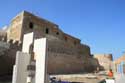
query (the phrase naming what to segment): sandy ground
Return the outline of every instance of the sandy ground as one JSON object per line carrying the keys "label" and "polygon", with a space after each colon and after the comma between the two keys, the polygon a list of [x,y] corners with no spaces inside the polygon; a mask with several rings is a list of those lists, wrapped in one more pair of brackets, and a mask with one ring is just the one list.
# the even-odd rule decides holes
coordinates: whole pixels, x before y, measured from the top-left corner
{"label": "sandy ground", "polygon": [[[72,74],[58,75],[50,75],[50,78],[55,77],[56,77],[57,80],[61,80],[60,79],[63,81],[73,82],[76,83],[74,82],[81,83],[100,83],[101,80],[102,82],[102,80],[107,78],[107,76],[106,72],[102,71],[104,72],[100,72],[96,74],[92,73],[88,73],[84,74],[86,73],[82,74]],[[115,83],[125,83],[125,75],[117,74],[114,75],[116,79],[115,78]],[[2,82],[0,80],[0,83],[12,83],[10,82],[5,81],[8,79],[4,79],[6,80]],[[7,78],[10,79],[9,75]]]}
{"label": "sandy ground", "polygon": [[[91,73],[83,74],[74,74],[60,75],[52,75],[49,77],[56,77],[58,81],[60,79],[63,81],[73,82],[82,83],[100,83],[100,82],[108,77],[106,72],[102,71],[103,72],[100,72],[96,74]],[[114,78],[115,83],[125,83],[125,75],[116,73],[114,75],[115,80]]]}
{"label": "sandy ground", "polygon": [[60,79],[64,81],[73,82],[87,83],[98,83],[107,77],[105,73],[106,72],[102,72],[95,74],[91,73],[87,74],[73,74],[59,75],[52,75],[49,77],[56,77],[58,81]]}

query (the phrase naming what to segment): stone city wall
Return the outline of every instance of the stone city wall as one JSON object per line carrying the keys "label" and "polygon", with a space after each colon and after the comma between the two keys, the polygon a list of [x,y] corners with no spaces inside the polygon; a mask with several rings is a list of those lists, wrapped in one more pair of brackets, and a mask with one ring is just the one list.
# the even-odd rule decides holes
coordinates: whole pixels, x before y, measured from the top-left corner
{"label": "stone city wall", "polygon": [[[59,29],[59,26],[53,23],[42,18],[40,18],[29,13],[25,13],[24,15],[23,26],[23,33],[33,32],[31,31],[35,32],[35,33],[37,37],[38,38],[45,37],[49,35],[51,35],[58,38],[63,41],[66,41],[72,43],[77,43],[75,44],[80,43],[80,40],[67,34],[66,34]],[[33,26],[30,26],[31,25]]]}
{"label": "stone city wall", "polygon": [[[8,47],[5,49],[0,46],[0,54],[2,54],[0,57],[0,67],[1,65],[0,70],[0,75],[12,74],[13,66],[15,62],[15,61],[16,52],[19,50],[21,50],[21,45],[22,44],[18,43],[18,41],[13,41],[11,40],[7,42],[3,42],[4,43],[4,47]],[[2,42],[1,40],[0,44],[2,44]]]}
{"label": "stone city wall", "polygon": [[113,65],[113,61],[112,54],[94,54],[94,57],[98,60],[101,67],[99,68],[102,70],[107,70],[111,69]]}
{"label": "stone city wall", "polygon": [[[48,52],[49,50],[48,57],[48,71],[51,75],[52,72],[52,74],[67,73],[74,73],[89,72],[93,72],[96,68],[98,65],[97,60],[91,57],[90,56],[90,49],[87,49],[89,48],[85,46],[81,48],[84,48],[82,49],[77,49],[74,45],[74,48],[71,44],[71,46],[64,42],[60,41],[50,41],[49,39],[48,46]],[[86,52],[81,52],[79,51],[83,51],[82,50]],[[56,42],[55,43],[55,44],[52,43]]]}
{"label": "stone city wall", "polygon": [[[34,32],[34,38],[39,38],[46,37],[48,40],[49,55],[48,66],[49,73],[76,73],[80,72],[93,71],[95,67],[96,66],[98,65],[95,59],[91,57],[90,50],[89,46],[85,45],[80,43],[80,40],[65,33],[59,29],[58,25],[55,24],[51,22],[33,15],[30,13],[24,11],[15,17],[11,22],[8,29],[7,30],[7,40],[9,44],[10,42],[10,47],[7,51],[6,53],[7,57],[6,60],[9,60],[6,62],[10,65],[8,69],[13,65],[15,61],[16,51],[21,50],[23,38],[23,35],[30,32]],[[57,70],[58,68],[58,72]]]}
{"label": "stone city wall", "polygon": [[22,24],[23,18],[22,17],[22,13],[18,15],[10,22],[12,23],[8,26],[7,35],[7,39],[10,40],[20,41],[21,37],[21,32],[22,34],[21,30],[22,32],[21,27],[22,29]]}
{"label": "stone city wall", "polygon": [[99,64],[93,64],[97,62],[93,59],[91,58],[84,58],[86,57],[82,58],[78,58],[80,57],[65,54],[53,53],[49,52],[51,53],[48,54],[52,56],[48,56],[48,60],[49,58],[48,63],[48,73],[53,74],[62,74],[66,73],[64,74],[73,73],[81,73],[90,72],[94,72],[94,71],[98,65]]}

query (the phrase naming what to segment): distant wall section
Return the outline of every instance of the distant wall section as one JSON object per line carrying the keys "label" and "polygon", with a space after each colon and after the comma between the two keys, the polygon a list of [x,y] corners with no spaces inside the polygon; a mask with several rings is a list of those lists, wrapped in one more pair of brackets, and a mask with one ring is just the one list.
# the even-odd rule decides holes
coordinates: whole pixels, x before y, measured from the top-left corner
{"label": "distant wall section", "polygon": [[94,56],[98,61],[100,65],[100,69],[103,70],[107,70],[112,69],[113,63],[113,59],[112,54],[94,54]]}

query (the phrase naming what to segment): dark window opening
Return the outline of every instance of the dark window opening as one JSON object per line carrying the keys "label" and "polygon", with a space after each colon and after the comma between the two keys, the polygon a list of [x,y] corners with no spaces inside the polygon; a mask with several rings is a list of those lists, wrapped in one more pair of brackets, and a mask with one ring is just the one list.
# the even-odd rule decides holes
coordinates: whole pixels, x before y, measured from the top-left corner
{"label": "dark window opening", "polygon": [[32,29],[33,29],[34,26],[32,22],[29,23],[29,28]]}
{"label": "dark window opening", "polygon": [[65,37],[65,41],[67,41],[67,37]]}
{"label": "dark window opening", "polygon": [[46,29],[46,34],[48,34],[49,33],[49,29],[47,27]]}
{"label": "dark window opening", "polygon": [[59,35],[59,32],[56,32],[57,35]]}
{"label": "dark window opening", "polygon": [[75,40],[74,43],[75,46],[77,44]]}

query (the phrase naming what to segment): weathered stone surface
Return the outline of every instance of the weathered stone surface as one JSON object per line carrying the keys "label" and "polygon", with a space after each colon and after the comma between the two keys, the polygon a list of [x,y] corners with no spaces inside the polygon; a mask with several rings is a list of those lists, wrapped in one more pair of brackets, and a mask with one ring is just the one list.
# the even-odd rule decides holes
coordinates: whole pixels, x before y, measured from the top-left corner
{"label": "weathered stone surface", "polygon": [[94,57],[98,60],[101,67],[99,68],[102,70],[107,70],[112,69],[113,61],[112,54],[94,54]]}
{"label": "weathered stone surface", "polygon": [[[76,73],[81,72],[94,71],[95,67],[99,65],[97,64],[97,60],[92,57],[91,56],[90,52],[90,48],[88,45],[82,44],[80,43],[80,39],[76,38],[65,33],[60,29],[59,30],[59,26],[51,22],[39,17],[32,14],[28,12],[24,11],[23,12],[16,16],[12,21],[10,25],[6,31],[8,44],[9,43],[10,43],[10,47],[6,55],[9,55],[11,59],[10,64],[11,65],[13,65],[15,60],[16,52],[17,50],[21,50],[23,38],[23,36],[25,33],[34,32],[34,39],[46,37],[48,40],[48,51],[49,49],[48,58],[48,72],[51,73]],[[7,60],[9,59],[7,58],[6,58]],[[59,71],[56,71],[57,70]]]}

